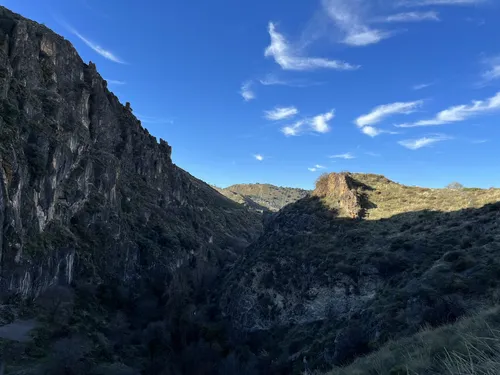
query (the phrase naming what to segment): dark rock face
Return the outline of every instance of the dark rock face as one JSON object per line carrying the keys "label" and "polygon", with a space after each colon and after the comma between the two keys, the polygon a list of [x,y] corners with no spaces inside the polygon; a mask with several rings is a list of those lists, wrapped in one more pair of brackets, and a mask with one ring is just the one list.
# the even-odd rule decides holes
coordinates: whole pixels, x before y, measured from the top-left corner
{"label": "dark rock face", "polygon": [[219,266],[228,253],[235,253],[257,236],[261,229],[260,219],[173,164],[171,158],[171,148],[163,139],[159,142],[144,129],[128,107],[123,106],[107,88],[107,84],[97,72],[94,63],[85,64],[70,43],[43,26],[25,19],[0,6],[0,290],[21,293],[26,296],[38,294],[51,284],[71,282],[75,277],[84,277],[98,281],[111,276],[127,281],[155,268],[173,272],[186,262]]}

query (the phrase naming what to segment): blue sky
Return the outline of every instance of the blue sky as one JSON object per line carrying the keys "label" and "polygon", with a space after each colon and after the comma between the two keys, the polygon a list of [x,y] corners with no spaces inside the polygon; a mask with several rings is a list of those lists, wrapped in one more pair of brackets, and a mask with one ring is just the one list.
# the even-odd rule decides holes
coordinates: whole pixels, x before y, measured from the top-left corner
{"label": "blue sky", "polygon": [[225,186],[235,183],[266,182],[278,185],[311,188],[321,172],[344,171],[379,173],[404,184],[439,187],[456,180],[468,186],[500,186],[498,163],[500,141],[500,3],[496,0],[264,0],[250,1],[220,0],[149,0],[142,3],[112,0],[3,0],[2,4],[25,16],[45,24],[72,42],[85,61],[92,61],[122,101],[131,101],[134,112],[153,135],[163,138],[173,146],[173,159],[176,164],[209,183]]}

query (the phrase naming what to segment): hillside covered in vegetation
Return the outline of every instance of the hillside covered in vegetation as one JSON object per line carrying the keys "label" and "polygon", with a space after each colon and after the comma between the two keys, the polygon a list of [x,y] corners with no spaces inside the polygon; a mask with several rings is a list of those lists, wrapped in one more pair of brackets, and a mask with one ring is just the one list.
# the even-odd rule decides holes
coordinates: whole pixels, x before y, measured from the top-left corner
{"label": "hillside covered in vegetation", "polygon": [[338,367],[326,374],[331,375],[400,374],[459,375],[494,375],[499,373],[500,365],[500,310],[498,306],[459,320],[454,323],[435,328],[424,325],[417,334],[398,340],[390,341],[379,350],[369,355],[359,358],[350,365],[343,367]]}
{"label": "hillside covered in vegetation", "polygon": [[481,190],[426,189],[399,185],[381,176],[343,173],[321,176],[312,195],[284,208],[267,224],[263,235],[247,249],[244,256],[228,274],[222,288],[221,308],[237,327],[261,338],[266,351],[287,363],[294,362],[288,370],[298,371],[303,367],[302,358],[307,357],[310,368],[323,369],[346,364],[359,356],[376,350],[389,340],[410,335],[425,327],[433,327],[452,322],[463,316],[495,304],[499,300],[500,268],[499,189]]}
{"label": "hillside covered in vegetation", "polygon": [[280,187],[268,184],[238,184],[223,188],[215,188],[222,194],[236,202],[244,205],[254,210],[276,212],[285,206],[307,196],[310,192],[303,189],[283,187]]}

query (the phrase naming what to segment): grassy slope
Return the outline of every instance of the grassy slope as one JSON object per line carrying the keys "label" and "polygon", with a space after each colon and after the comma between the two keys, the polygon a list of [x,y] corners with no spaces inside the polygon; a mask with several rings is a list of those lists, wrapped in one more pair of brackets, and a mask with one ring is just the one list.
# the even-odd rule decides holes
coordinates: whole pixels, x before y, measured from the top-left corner
{"label": "grassy slope", "polygon": [[446,212],[456,211],[465,208],[478,208],[487,204],[500,201],[500,189],[483,189],[469,188],[453,190],[454,189],[433,189],[407,186],[396,183],[385,178],[384,176],[372,174],[353,174],[354,178],[364,184],[369,186],[374,189],[366,191],[367,196],[370,201],[374,203],[378,207],[369,209],[367,219],[374,220],[382,218],[388,218],[397,214],[427,210]]}
{"label": "grassy slope", "polygon": [[[383,218],[389,218],[399,214],[417,212],[425,210],[445,212],[450,212],[468,208],[479,208],[489,203],[494,203],[500,201],[500,189],[484,189],[474,188],[452,189],[435,189],[401,185],[388,179],[382,175],[354,173],[348,175],[361,185],[356,188],[358,194],[363,195],[369,205],[365,218],[369,220],[377,220]],[[333,197],[327,197],[322,200],[329,206],[333,207],[335,203]],[[325,174],[318,179],[318,181],[329,176]]]}
{"label": "grassy slope", "polygon": [[389,375],[439,374],[460,375],[491,375],[500,373],[500,308],[496,307],[470,317],[465,318],[454,324],[443,326],[436,329],[427,328],[410,337],[390,342],[378,351],[370,355],[358,359],[347,367],[334,369],[328,375],[362,375],[366,374]]}

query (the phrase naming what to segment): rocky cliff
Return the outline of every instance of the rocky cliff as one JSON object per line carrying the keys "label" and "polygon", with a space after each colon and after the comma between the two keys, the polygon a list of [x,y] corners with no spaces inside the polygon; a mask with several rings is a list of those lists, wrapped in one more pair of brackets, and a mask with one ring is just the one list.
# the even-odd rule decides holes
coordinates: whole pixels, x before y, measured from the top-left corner
{"label": "rocky cliff", "polygon": [[325,174],[319,178],[315,189],[312,194],[312,195],[316,197],[328,199],[330,205],[336,208],[337,212],[337,216],[344,216],[352,218],[359,218],[363,217],[365,211],[368,207],[364,205],[363,198],[363,193],[357,190],[358,187],[366,188],[368,187],[357,181],[349,173],[332,173],[330,174]]}
{"label": "rocky cliff", "polygon": [[99,281],[109,277],[128,281],[153,270],[173,272],[187,262],[194,268],[204,266],[219,267],[225,258],[238,252],[257,236],[261,229],[260,219],[173,164],[171,158],[171,148],[165,140],[158,141],[143,128],[128,104],[124,107],[110,91],[93,63],[85,64],[71,44],[45,27],[0,7],[0,291],[36,295],[53,283],[70,283],[76,277]]}

